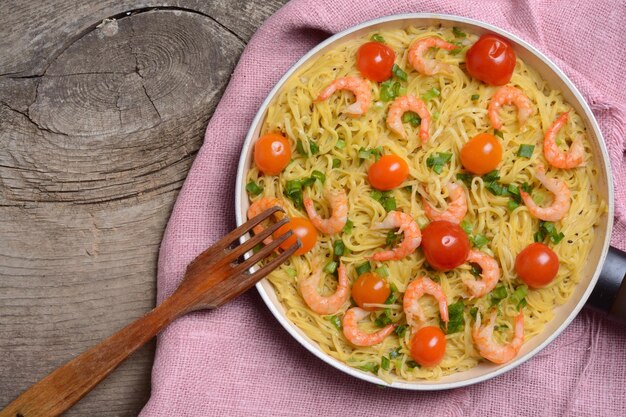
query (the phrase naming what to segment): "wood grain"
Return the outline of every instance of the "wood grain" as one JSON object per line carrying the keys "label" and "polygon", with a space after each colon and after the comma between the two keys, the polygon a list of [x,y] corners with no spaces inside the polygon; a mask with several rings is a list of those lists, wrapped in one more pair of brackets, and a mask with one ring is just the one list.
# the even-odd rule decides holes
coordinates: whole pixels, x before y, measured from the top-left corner
{"label": "wood grain", "polygon": [[[137,1],[70,1],[48,0],[36,3],[11,1],[0,2],[0,27],[7,28],[0,39],[0,269],[0,406],[6,405],[23,390],[65,362],[146,312],[154,305],[157,250],[175,198],[200,144],[204,130],[247,40],[263,20],[283,4],[284,0],[191,1],[165,2]],[[139,351],[66,415],[135,416],[149,397],[149,377],[154,345]],[[103,19],[116,18],[103,24]]]}

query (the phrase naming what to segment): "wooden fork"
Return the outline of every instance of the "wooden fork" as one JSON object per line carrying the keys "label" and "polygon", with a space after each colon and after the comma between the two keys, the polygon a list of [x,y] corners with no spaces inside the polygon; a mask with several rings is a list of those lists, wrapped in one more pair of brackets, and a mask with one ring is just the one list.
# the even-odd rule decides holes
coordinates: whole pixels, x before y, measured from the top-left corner
{"label": "wooden fork", "polygon": [[198,256],[188,266],[183,280],[175,292],[158,306],[139,319],[122,329],[105,340],[54,371],[31,387],[0,412],[0,417],[50,417],[60,415],[84,396],[128,357],[151,339],[175,319],[191,311],[216,308],[244,292],[281,264],[301,246],[299,240],[254,273],[248,272],[255,264],[273,254],[276,249],[293,234],[290,230],[244,260],[245,255],[289,220],[284,218],[239,245],[240,239],[254,227],[283,209],[274,206],[256,216],[233,231]]}

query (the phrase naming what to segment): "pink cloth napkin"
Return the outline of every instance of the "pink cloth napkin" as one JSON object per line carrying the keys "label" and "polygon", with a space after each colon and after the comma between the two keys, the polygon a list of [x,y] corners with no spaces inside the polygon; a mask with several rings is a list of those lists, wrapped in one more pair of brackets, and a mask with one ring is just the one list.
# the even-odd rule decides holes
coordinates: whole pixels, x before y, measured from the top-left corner
{"label": "pink cloth napkin", "polygon": [[[350,377],[321,362],[293,340],[268,311],[254,289],[218,311],[196,313],[178,320],[159,336],[152,378],[152,396],[140,416],[402,416],[487,416],[626,415],[626,328],[608,321],[589,311],[584,311],[560,337],[529,362],[504,375],[476,386],[441,392],[411,392],[382,388]],[[626,116],[626,53],[626,5],[621,1],[562,0],[558,1],[512,0],[471,2],[454,0],[372,0],[359,3],[337,0],[293,0],[269,19],[251,40],[206,131],[205,140],[179,196],[162,243],[158,271],[158,300],[162,300],[176,288],[186,266],[197,254],[235,226],[233,207],[236,168],[243,139],[262,100],[287,69],[299,58],[328,35],[372,18],[406,12],[433,12],[467,16],[508,29],[550,56],[569,76],[586,97],[600,123],[607,142],[616,183],[616,225],[612,244],[626,250],[626,160],[624,156]]]}

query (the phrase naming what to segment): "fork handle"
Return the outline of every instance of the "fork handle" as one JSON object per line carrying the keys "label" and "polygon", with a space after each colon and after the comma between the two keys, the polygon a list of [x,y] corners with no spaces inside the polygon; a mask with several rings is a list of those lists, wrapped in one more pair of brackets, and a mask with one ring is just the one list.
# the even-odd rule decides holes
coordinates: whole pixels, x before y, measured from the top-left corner
{"label": "fork handle", "polygon": [[24,392],[0,412],[0,417],[45,417],[58,416],[71,407],[107,376],[129,356],[149,341],[184,311],[176,300],[177,297],[171,297],[145,315],[51,373]]}

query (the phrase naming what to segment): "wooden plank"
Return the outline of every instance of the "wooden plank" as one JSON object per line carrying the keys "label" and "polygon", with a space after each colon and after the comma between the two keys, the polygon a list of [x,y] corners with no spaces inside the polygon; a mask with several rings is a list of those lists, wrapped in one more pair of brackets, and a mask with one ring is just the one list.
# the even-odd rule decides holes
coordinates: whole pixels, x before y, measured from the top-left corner
{"label": "wooden plank", "polygon": [[[248,0],[205,2],[181,1],[150,10],[156,1],[73,1],[47,0],[35,3],[11,1],[0,2],[0,26],[12,28],[0,40],[0,128],[0,406],[5,405],[20,392],[57,367],[153,307],[158,246],[173,203],[202,139],[203,132],[245,44],[258,25],[285,1]],[[133,357],[70,411],[67,415],[135,416],[149,396],[149,376],[154,348],[153,344]],[[118,16],[115,21],[100,25],[103,19]]]}

